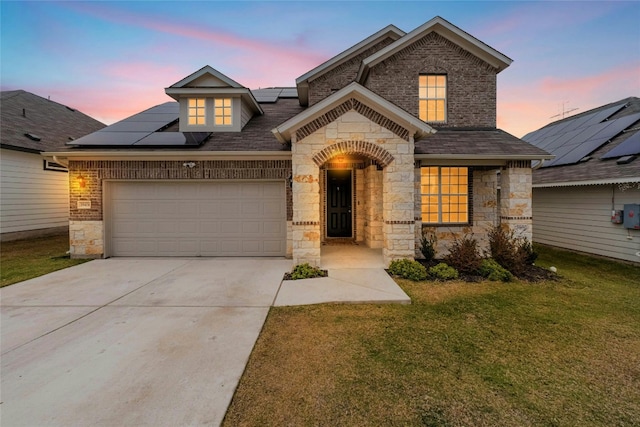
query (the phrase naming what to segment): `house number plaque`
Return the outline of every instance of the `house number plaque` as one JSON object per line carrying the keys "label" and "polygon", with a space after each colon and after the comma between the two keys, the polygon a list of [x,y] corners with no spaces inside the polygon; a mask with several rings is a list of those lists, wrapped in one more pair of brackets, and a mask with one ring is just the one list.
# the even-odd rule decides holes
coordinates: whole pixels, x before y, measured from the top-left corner
{"label": "house number plaque", "polygon": [[77,209],[91,209],[91,201],[89,200],[79,200],[77,203]]}

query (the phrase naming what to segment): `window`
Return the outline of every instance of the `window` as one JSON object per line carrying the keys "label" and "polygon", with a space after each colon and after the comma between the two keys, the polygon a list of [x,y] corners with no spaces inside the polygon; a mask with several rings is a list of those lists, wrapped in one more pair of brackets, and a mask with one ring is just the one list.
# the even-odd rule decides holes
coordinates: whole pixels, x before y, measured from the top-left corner
{"label": "window", "polygon": [[206,125],[205,104],[205,98],[192,98],[188,100],[188,125]]}
{"label": "window", "polygon": [[214,103],[215,111],[215,119],[214,121],[215,125],[232,125],[232,102],[231,98],[223,98],[219,99],[215,99]]}
{"label": "window", "polygon": [[468,223],[469,219],[469,172],[467,167],[421,167],[421,193],[422,221],[426,223]]}
{"label": "window", "polygon": [[419,78],[419,118],[426,122],[446,122],[446,87],[447,83],[445,75],[421,75]]}

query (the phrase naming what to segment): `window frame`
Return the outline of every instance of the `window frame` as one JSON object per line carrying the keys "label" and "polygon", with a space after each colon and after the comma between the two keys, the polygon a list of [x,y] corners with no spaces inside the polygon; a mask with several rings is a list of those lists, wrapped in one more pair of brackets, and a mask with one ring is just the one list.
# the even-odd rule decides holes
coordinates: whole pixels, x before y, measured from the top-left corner
{"label": "window frame", "polygon": [[[418,117],[423,121],[429,123],[446,123],[448,119],[448,78],[447,74],[439,73],[440,74],[431,73],[427,74],[420,74],[418,78]],[[432,110],[428,108],[430,102],[434,103],[435,108],[433,111],[435,115],[433,120],[429,120]],[[438,120],[438,103],[442,101],[442,120]],[[423,102],[425,103],[424,118],[422,113],[423,111],[422,106]],[[434,79],[433,85],[428,84],[430,79]],[[443,85],[438,81],[442,78]],[[425,85],[421,84],[424,79]]]}
{"label": "window frame", "polygon": [[[221,127],[233,127],[233,98],[229,97],[225,97],[223,98],[214,98],[213,105],[214,103],[214,126]],[[223,105],[217,105],[220,101]],[[222,114],[219,114],[219,110],[221,110]],[[218,123],[220,118],[222,123]],[[228,105],[224,105],[228,102]],[[228,123],[225,122],[228,120]]]}
{"label": "window frame", "polygon": [[[206,102],[206,98],[188,98],[187,105],[187,122],[189,126],[206,126],[207,124],[206,112],[207,112]],[[194,123],[192,123],[192,119],[196,119]],[[196,104],[192,106],[192,101]],[[203,119],[201,123],[199,119]]]}
{"label": "window frame", "polygon": [[[421,166],[420,171],[420,218],[423,224],[435,226],[444,226],[467,225],[472,224],[472,216],[473,212],[472,207],[473,199],[472,194],[473,190],[472,181],[473,172],[471,167],[463,166],[437,166]],[[467,219],[463,221],[451,221],[447,222],[443,221],[443,214],[451,214],[452,212],[443,212],[443,207],[447,203],[443,203],[443,197],[459,197],[466,196],[466,203],[457,202],[454,204],[449,203],[449,206],[466,206],[466,213]],[[461,176],[459,169],[462,168],[466,169],[466,188],[466,193],[452,192],[443,193],[443,185],[465,185],[465,184],[455,184],[447,183],[443,184],[442,175],[443,169],[453,169],[457,169],[456,174],[452,175],[450,171],[448,175],[449,180],[454,176]],[[425,212],[424,208],[425,204],[424,199],[436,197],[437,201],[436,209],[437,221],[427,221],[424,216],[434,214],[428,210]],[[437,183],[428,182],[425,184],[423,171],[430,168],[437,168]],[[437,193],[429,192],[423,192],[424,187],[437,186]],[[464,212],[453,212],[458,214]]]}

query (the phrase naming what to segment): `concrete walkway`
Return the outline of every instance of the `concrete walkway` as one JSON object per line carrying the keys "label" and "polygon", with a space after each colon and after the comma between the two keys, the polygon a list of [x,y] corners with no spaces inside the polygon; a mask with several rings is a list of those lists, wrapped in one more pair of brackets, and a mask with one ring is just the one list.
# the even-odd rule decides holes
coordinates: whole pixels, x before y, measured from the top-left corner
{"label": "concrete walkway", "polygon": [[[168,259],[117,258],[93,261],[0,289],[1,333],[1,426],[59,425],[64,426],[135,426],[220,425],[271,306],[311,304],[326,302],[355,303],[408,303],[409,299],[381,267],[381,253],[344,252],[342,257],[330,248],[326,255],[329,278],[282,282],[283,274],[291,269],[291,260],[268,258],[242,259],[230,258]],[[370,268],[342,268],[349,257],[360,257],[359,265]]]}
{"label": "concrete walkway", "polygon": [[355,245],[341,245],[337,246],[323,246],[321,250],[322,268],[328,270],[328,277],[290,281],[283,281],[273,306],[288,306],[327,303],[391,303],[410,304],[410,299],[388,274],[384,270],[384,263],[381,250]]}

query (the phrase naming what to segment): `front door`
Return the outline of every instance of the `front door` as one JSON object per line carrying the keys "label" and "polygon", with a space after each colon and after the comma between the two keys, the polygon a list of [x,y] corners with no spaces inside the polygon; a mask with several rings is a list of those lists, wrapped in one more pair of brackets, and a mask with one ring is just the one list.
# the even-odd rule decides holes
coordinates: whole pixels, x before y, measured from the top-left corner
{"label": "front door", "polygon": [[352,215],[351,211],[352,207],[352,170],[327,170],[327,237],[352,237]]}

